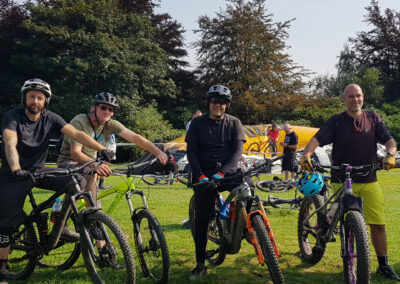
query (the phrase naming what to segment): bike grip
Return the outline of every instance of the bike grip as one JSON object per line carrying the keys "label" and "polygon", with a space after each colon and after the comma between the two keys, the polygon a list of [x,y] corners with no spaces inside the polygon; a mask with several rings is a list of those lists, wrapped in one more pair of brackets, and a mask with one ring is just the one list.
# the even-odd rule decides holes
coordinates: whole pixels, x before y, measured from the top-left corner
{"label": "bike grip", "polygon": [[200,183],[204,182],[209,181],[208,177],[203,174],[204,175],[201,175],[198,179]]}
{"label": "bike grip", "polygon": [[214,179],[219,180],[223,178],[224,178],[224,174],[222,172],[218,172],[216,173],[211,177]]}

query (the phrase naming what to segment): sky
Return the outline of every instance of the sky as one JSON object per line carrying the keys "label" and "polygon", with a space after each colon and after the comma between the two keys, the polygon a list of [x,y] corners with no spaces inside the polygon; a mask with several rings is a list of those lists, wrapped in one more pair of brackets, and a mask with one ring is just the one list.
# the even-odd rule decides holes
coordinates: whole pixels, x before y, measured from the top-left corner
{"label": "sky", "polygon": [[[372,30],[364,21],[367,12],[364,8],[370,5],[370,0],[266,0],[265,6],[268,14],[273,14],[273,22],[289,20],[295,18],[288,30],[289,37],[286,43],[290,47],[287,51],[295,63],[308,69],[317,75],[336,74],[335,66],[338,61],[338,57],[349,37],[355,37],[358,32]],[[196,66],[196,50],[190,45],[198,39],[199,34],[194,34],[193,30],[198,28],[197,20],[202,14],[213,18],[220,9],[225,10],[226,0],[161,0],[160,7],[156,11],[168,13],[181,24],[186,31],[184,36],[189,55],[186,59],[192,67]],[[378,0],[381,10],[389,8],[400,12],[400,0]]]}

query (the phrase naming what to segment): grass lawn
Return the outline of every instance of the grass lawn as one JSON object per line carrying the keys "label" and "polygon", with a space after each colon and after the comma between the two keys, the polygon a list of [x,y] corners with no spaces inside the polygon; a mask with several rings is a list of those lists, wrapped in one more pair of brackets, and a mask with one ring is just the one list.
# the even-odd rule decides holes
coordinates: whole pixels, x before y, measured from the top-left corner
{"label": "grass lawn", "polygon": [[[138,187],[145,191],[149,206],[162,225],[167,239],[170,255],[171,264],[170,273],[170,283],[187,283],[189,274],[195,265],[194,246],[190,231],[182,227],[181,222],[188,217],[188,203],[193,191],[178,183],[168,187],[149,187],[140,182]],[[310,265],[303,262],[298,255],[297,230],[297,219],[298,211],[269,208],[271,212],[269,217],[283,255],[279,260],[285,279],[286,283],[316,283],[322,280],[325,284],[332,283],[343,283],[342,264],[339,239],[334,243],[328,243],[325,255],[317,265]],[[235,255],[228,255],[224,263],[220,266],[209,268],[207,277],[199,283],[266,283],[270,280],[267,268],[259,265],[252,246],[243,240],[241,251]],[[387,225],[389,260],[395,271],[400,272],[400,170],[396,169],[389,172],[382,171],[377,174],[385,195],[385,210]],[[63,272],[47,269],[36,269],[33,274],[25,283],[91,283],[81,257],[74,267],[67,271]],[[131,234],[132,228],[128,208],[124,198],[120,205],[112,215],[122,227],[127,234]],[[378,264],[371,244],[371,253],[372,283],[394,283],[374,275]],[[142,277],[140,266],[136,259],[137,271],[137,283],[152,283]],[[115,185],[122,181],[120,177],[108,177],[105,182],[110,185]],[[284,198],[290,198],[294,196],[294,190],[289,192],[275,194]],[[36,196],[39,201],[48,196],[48,192],[40,190]],[[103,201],[103,207],[106,208],[113,196]],[[256,190],[257,193],[266,198],[267,194]],[[140,200],[136,199],[133,204],[140,205]]]}

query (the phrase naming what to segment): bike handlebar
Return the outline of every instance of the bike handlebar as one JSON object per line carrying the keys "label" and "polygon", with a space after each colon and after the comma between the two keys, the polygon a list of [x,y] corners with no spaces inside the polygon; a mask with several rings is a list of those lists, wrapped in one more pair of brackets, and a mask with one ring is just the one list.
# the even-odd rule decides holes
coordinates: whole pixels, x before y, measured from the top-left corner
{"label": "bike handlebar", "polygon": [[338,166],[324,166],[313,160],[313,165],[316,171],[323,173],[328,171],[325,169],[341,170],[350,172],[354,170],[356,171],[369,170],[366,172],[381,170],[382,168],[382,164],[380,163],[376,163],[367,165],[353,166],[349,164],[344,163]]}
{"label": "bike handlebar", "polygon": [[95,160],[91,160],[81,165],[67,169],[61,168],[55,168],[51,170],[47,170],[46,172],[33,172],[32,175],[35,181],[36,179],[40,179],[51,176],[71,175],[73,174],[81,171],[89,165],[93,163],[96,163],[96,165],[103,163],[106,160],[100,159],[102,158],[98,158]]}
{"label": "bike handlebar", "polygon": [[270,158],[265,158],[265,159],[264,163],[252,167],[248,170],[244,172],[242,172],[238,171],[238,172],[232,175],[218,180],[212,179],[211,180],[200,183],[193,184],[193,188],[201,184],[208,185],[212,188],[217,188],[220,183],[239,179],[239,178],[243,179],[245,177],[250,177],[254,176],[259,173],[259,169],[265,168],[269,166],[274,162],[280,159],[282,159],[282,155],[278,157]]}

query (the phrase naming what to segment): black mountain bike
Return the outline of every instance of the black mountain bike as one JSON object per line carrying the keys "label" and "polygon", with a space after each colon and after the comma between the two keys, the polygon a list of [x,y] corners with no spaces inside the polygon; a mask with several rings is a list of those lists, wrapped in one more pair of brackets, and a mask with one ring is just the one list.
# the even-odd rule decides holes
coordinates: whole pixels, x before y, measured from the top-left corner
{"label": "black mountain bike", "polygon": [[[38,264],[47,265],[63,268],[71,266],[79,255],[71,254],[71,246],[75,247],[75,243],[80,241],[83,258],[88,272],[94,283],[135,283],[136,277],[136,272],[133,258],[129,243],[119,225],[108,215],[102,212],[100,208],[95,207],[91,194],[87,192],[82,192],[74,174],[79,172],[92,163],[101,164],[101,160],[89,162],[71,170],[56,168],[45,172],[33,174],[34,181],[46,177],[71,176],[74,187],[66,187],[64,191],[57,192],[40,204],[36,203],[33,193],[29,192],[28,196],[33,209],[24,219],[18,230],[13,236],[8,263],[9,267],[5,277],[10,280],[22,280],[27,278],[31,275]],[[49,231],[48,212],[55,200],[65,193],[65,196],[61,211],[54,224]],[[80,233],[78,238],[64,237],[62,233],[68,219],[72,219],[75,226],[76,231]],[[92,206],[79,212],[76,205],[76,201],[84,197],[85,196]],[[67,257],[59,260],[59,254],[48,254],[53,250],[62,250],[66,247]],[[104,240],[105,246],[99,251],[95,246],[96,240]]]}
{"label": "black mountain bike", "polygon": [[[318,263],[322,258],[326,248],[326,244],[336,240],[334,235],[339,234],[341,242],[341,255],[343,259],[344,277],[345,283],[370,283],[370,253],[368,233],[363,214],[362,198],[356,197],[352,194],[352,183],[351,176],[360,175],[368,175],[379,168],[379,165],[351,166],[347,164],[343,164],[340,166],[332,166],[330,168],[344,171],[346,177],[344,182],[333,194],[328,197],[328,192],[326,186],[320,193],[313,197],[304,198],[301,204],[298,220],[298,241],[302,258],[308,262],[314,264]],[[317,166],[317,171],[324,172],[323,167]]]}

